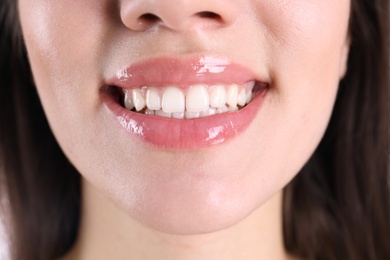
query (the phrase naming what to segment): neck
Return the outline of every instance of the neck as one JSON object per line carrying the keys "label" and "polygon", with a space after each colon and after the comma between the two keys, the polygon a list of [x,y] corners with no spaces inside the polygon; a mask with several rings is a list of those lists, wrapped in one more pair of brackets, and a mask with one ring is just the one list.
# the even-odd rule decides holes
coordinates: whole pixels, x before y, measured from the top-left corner
{"label": "neck", "polygon": [[206,234],[183,236],[161,233],[143,226],[126,215],[85,181],[83,185],[83,205],[82,216],[78,239],[74,247],[65,259],[80,259],[84,260],[95,259],[181,259],[185,260],[208,259],[284,259],[288,258],[283,246],[282,219],[282,197],[280,192],[245,219],[233,226],[217,232]]}

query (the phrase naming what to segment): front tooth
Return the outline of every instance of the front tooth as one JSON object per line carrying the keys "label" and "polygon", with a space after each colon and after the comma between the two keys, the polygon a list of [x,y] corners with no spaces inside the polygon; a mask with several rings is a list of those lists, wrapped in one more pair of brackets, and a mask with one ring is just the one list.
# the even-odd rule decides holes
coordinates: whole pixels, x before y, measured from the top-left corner
{"label": "front tooth", "polygon": [[171,113],[167,113],[165,112],[161,109],[157,111],[156,110],[156,115],[163,117],[171,118],[169,117],[171,117]]}
{"label": "front tooth", "polygon": [[155,111],[154,110],[146,109],[145,112],[146,115],[155,115]]}
{"label": "front tooth", "polygon": [[183,119],[185,117],[185,113],[184,112],[181,112],[177,113],[172,113],[172,118],[181,119]]}
{"label": "front tooth", "polygon": [[237,106],[235,107],[230,107],[229,105],[228,110],[232,112],[234,111],[238,111],[239,108]]}
{"label": "front tooth", "polygon": [[189,90],[186,97],[186,111],[191,112],[200,112],[205,110],[209,108],[209,95],[207,90],[204,86],[200,85],[196,86],[192,86]]}
{"label": "front tooth", "polygon": [[226,103],[231,107],[235,107],[237,106],[238,96],[238,86],[236,84],[232,84],[234,85],[231,85],[227,92],[227,99]]}
{"label": "front tooth", "polygon": [[243,107],[244,105],[245,107],[246,101],[246,95],[244,87],[243,90],[242,88],[238,96],[238,102],[237,100],[238,105]]}
{"label": "front tooth", "polygon": [[201,112],[200,115],[201,117],[215,115],[217,111],[217,109],[212,107],[208,107],[210,108],[206,110]]}
{"label": "front tooth", "polygon": [[165,89],[165,90],[162,97],[162,110],[167,113],[173,113],[184,112],[185,108],[185,100],[184,93],[179,89],[175,87],[169,87]]}
{"label": "front tooth", "polygon": [[142,110],[145,106],[146,105],[144,95],[143,97],[142,93],[140,89],[134,89],[132,92],[133,98],[133,102],[136,109],[138,111]]}
{"label": "front tooth", "polygon": [[210,94],[210,106],[212,107],[219,108],[224,106],[226,102],[226,92],[224,87],[222,86],[217,86],[213,88]]}
{"label": "front tooth", "polygon": [[195,118],[199,118],[200,116],[200,112],[185,112],[185,118],[190,119]]}
{"label": "front tooth", "polygon": [[131,110],[134,108],[133,98],[132,97],[131,92],[126,90],[124,94],[125,94],[124,103],[126,109]]}
{"label": "front tooth", "polygon": [[230,110],[226,107],[228,106],[224,106],[220,108],[218,108],[216,112],[219,114],[224,113]]}
{"label": "front tooth", "polygon": [[152,88],[150,89],[148,89],[146,93],[146,103],[147,107],[151,110],[160,110],[161,108],[161,101],[159,93],[154,89]]}

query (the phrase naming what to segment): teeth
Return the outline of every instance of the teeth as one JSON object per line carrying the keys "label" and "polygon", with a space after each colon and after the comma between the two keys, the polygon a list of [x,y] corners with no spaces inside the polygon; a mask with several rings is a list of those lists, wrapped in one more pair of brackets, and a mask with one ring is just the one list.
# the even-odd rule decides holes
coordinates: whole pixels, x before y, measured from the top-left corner
{"label": "teeth", "polygon": [[146,103],[147,107],[151,110],[160,110],[161,108],[161,102],[159,93],[155,89],[151,88],[152,89],[148,89],[146,93]]}
{"label": "teeth", "polygon": [[204,86],[200,85],[196,86],[191,87],[186,97],[186,111],[191,112],[199,112],[207,110],[209,107],[209,95],[207,90]]}
{"label": "teeth", "polygon": [[164,92],[162,98],[162,110],[167,113],[171,113],[184,112],[185,110],[185,99],[184,94],[179,88],[173,87],[168,87]]}
{"label": "teeth", "polygon": [[125,95],[124,102],[125,108],[129,110],[132,110],[134,107],[133,99],[131,93],[129,91],[125,91]]}
{"label": "teeth", "polygon": [[233,107],[233,108],[237,106],[238,96],[238,86],[236,84],[232,84],[234,85],[231,85],[227,92],[227,99],[226,103],[231,107]]}
{"label": "teeth", "polygon": [[224,106],[222,107],[217,109],[217,114],[225,113],[226,112],[230,110],[226,107],[228,106]]}
{"label": "teeth", "polygon": [[236,106],[234,107],[228,106],[228,111],[232,111],[230,112],[235,111],[239,110],[240,109]]}
{"label": "teeth", "polygon": [[145,99],[140,89],[134,89],[132,92],[133,98],[133,102],[136,109],[138,111],[142,110],[145,106]]}
{"label": "teeth", "polygon": [[155,115],[164,117],[180,119],[187,118],[195,118],[215,115],[231,111],[236,111],[248,104],[252,99],[252,90],[254,86],[254,82],[249,82],[243,85],[232,84],[228,86],[219,84],[209,87],[206,85],[198,85],[190,86],[186,95],[181,88],[170,86],[165,87],[161,90],[154,87],[149,87],[145,86],[131,90],[124,88],[124,105],[127,110],[134,110],[149,115]]}
{"label": "teeth", "polygon": [[224,106],[226,102],[226,92],[224,87],[222,86],[215,86],[212,90],[210,94],[210,106],[212,107],[219,108]]}
{"label": "teeth", "polygon": [[190,119],[195,118],[199,118],[200,116],[200,112],[185,112],[185,118]]}
{"label": "teeth", "polygon": [[155,111],[154,110],[146,109],[145,112],[145,114],[150,115],[155,115]]}
{"label": "teeth", "polygon": [[157,111],[156,110],[156,115],[163,117],[171,118],[169,117],[171,117],[171,113],[167,113],[165,112],[161,109]]}
{"label": "teeth", "polygon": [[180,112],[176,113],[172,113],[172,118],[181,119],[183,119],[185,117],[185,113],[183,112]]}
{"label": "teeth", "polygon": [[252,99],[252,91],[247,91],[246,94],[246,104],[250,103],[250,102]]}
{"label": "teeth", "polygon": [[218,109],[211,107],[210,108],[206,110],[201,112],[200,115],[202,117],[214,115],[216,114],[216,110]]}
{"label": "teeth", "polygon": [[239,93],[237,102],[239,106],[243,107],[244,105],[245,107],[246,101],[246,96],[245,89],[241,89],[240,93]]}

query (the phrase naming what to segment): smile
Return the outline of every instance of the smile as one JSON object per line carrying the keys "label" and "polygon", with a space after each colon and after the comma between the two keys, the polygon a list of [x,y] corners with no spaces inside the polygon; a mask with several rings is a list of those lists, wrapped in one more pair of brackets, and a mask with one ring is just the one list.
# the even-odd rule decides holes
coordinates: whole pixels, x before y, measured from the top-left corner
{"label": "smile", "polygon": [[156,87],[143,86],[139,88],[129,89],[123,89],[123,97],[121,99],[125,108],[132,111],[149,115],[155,115],[169,118],[186,119],[196,118],[210,116],[225,113],[231,111],[236,111],[242,108],[250,102],[252,97],[252,92],[255,85],[254,80],[243,85],[233,84],[219,84],[211,86],[200,84],[194,85],[185,90],[179,87],[172,86]]}
{"label": "smile", "polygon": [[119,70],[116,74],[101,90],[103,102],[123,129],[132,136],[160,148],[177,149],[197,149],[222,143],[238,135],[246,129],[257,113],[261,106],[268,88],[268,84],[258,80],[250,70],[221,58],[207,56],[188,60],[165,58],[156,59],[133,65],[125,69]]}

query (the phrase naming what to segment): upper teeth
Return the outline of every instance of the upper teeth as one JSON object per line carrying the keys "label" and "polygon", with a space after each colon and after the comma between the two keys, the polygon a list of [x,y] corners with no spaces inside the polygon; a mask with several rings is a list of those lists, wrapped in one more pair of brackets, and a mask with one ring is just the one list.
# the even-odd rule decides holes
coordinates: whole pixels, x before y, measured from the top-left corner
{"label": "upper teeth", "polygon": [[189,87],[186,93],[181,88],[173,86],[167,86],[163,88],[158,88],[145,86],[133,89],[124,89],[124,104],[127,110],[132,110],[141,111],[146,114],[150,114],[168,117],[179,118],[193,118],[213,115],[217,113],[221,113],[238,110],[238,106],[243,107],[251,101],[254,83],[253,81],[243,85],[232,84],[226,85],[221,84],[212,86],[202,85],[194,85]]}

